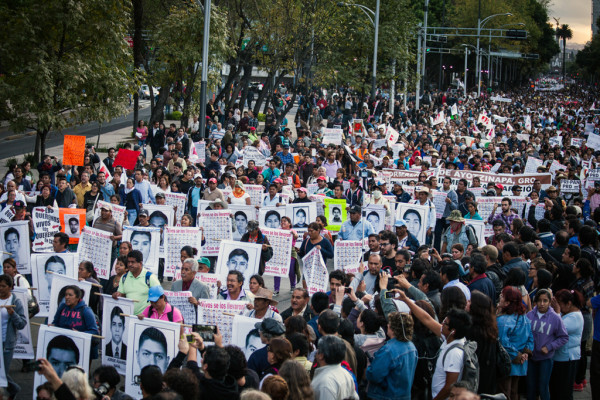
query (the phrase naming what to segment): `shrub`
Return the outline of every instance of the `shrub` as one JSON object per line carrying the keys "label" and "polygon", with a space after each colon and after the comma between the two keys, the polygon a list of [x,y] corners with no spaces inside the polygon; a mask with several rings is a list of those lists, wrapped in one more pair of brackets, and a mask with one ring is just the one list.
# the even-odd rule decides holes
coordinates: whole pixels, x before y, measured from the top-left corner
{"label": "shrub", "polygon": [[174,111],[171,113],[167,113],[165,117],[166,120],[180,120],[182,115],[182,112],[178,111]]}
{"label": "shrub", "polygon": [[257,118],[259,122],[265,122],[266,120],[266,115],[263,113],[259,113]]}

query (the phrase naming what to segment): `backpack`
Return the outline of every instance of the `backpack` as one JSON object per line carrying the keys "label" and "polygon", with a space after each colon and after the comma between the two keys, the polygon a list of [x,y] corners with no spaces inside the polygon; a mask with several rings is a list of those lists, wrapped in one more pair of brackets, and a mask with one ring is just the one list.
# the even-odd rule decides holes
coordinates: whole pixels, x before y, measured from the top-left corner
{"label": "backpack", "polygon": [[[167,314],[168,321],[173,322],[174,307],[172,305],[172,308]],[[151,316],[154,310],[152,305],[149,306],[148,315]]]}
{"label": "backpack", "polygon": [[[153,272],[148,271],[146,271],[145,279],[145,283],[149,288],[150,278]],[[122,283],[124,283],[127,276],[128,276],[129,272],[129,271],[125,273],[122,278]]]}
{"label": "backpack", "polygon": [[465,225],[466,227],[466,233],[470,244],[474,246],[476,249],[478,246],[478,239],[475,231],[472,225]]}
{"label": "backpack", "polygon": [[444,355],[442,361],[442,367],[445,362],[445,359],[449,351],[456,347],[464,351],[463,361],[462,376],[461,381],[469,385],[469,389],[474,392],[477,392],[479,383],[479,364],[476,352],[477,348],[477,343],[474,341],[467,341],[463,344],[458,342],[450,345]]}

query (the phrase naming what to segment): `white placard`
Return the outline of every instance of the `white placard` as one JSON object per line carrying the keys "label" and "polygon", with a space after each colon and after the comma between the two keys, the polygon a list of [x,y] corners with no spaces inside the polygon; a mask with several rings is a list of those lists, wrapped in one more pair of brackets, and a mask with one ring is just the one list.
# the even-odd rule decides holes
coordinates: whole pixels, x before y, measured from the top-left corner
{"label": "white placard", "polygon": [[161,236],[161,230],[157,227],[125,226],[123,230],[123,241],[127,241],[130,242],[133,250],[139,250],[143,256],[143,267],[158,275],[159,261],[159,255]]}
{"label": "white placard", "polygon": [[103,335],[102,344],[102,365],[114,366],[121,375],[126,375],[127,353],[127,343],[133,342],[128,339],[129,328],[129,318],[124,315],[134,315],[134,302],[130,299],[122,297],[115,299],[107,295],[103,295],[103,310],[102,331]]}
{"label": "white placard", "polygon": [[310,296],[317,292],[326,292],[329,281],[329,275],[324,261],[320,251],[316,246],[302,258],[303,264],[303,275],[306,282],[308,292]]}
{"label": "white placard", "polygon": [[2,245],[2,249],[3,253],[2,258],[2,262],[8,258],[13,258],[17,265],[18,272],[22,274],[27,274],[31,273],[30,254],[29,221],[25,220],[23,221],[16,221],[0,224],[0,234]]}
{"label": "white placard", "polygon": [[28,310],[28,301],[29,295],[27,289],[15,287],[12,292],[21,302],[24,308],[24,312],[26,320],[26,324],[25,327],[17,331],[17,338],[13,354],[14,359],[34,359],[33,339],[31,333],[31,328]]}
{"label": "white placard", "polygon": [[77,253],[34,253],[31,258],[33,281],[33,286],[38,289],[36,295],[40,309],[40,312],[35,316],[42,317],[48,317],[50,302],[50,296],[53,279],[55,275],[65,275],[75,279],[78,276],[76,264],[77,258]]}
{"label": "white placard", "polygon": [[225,300],[200,300],[198,306],[198,316],[197,323],[200,324],[217,325],[223,337],[223,344],[226,345],[231,344],[232,336],[234,314],[235,315],[241,314],[246,308],[247,302],[243,301]]}
{"label": "white placard", "polygon": [[185,246],[190,246],[198,250],[198,254],[200,253],[201,245],[201,230],[197,227],[166,227],[164,233],[166,246],[165,247],[164,276],[173,277],[176,271],[180,269],[182,264],[181,259],[181,249]]}
{"label": "white placard", "polygon": [[338,240],[335,242],[334,253],[334,269],[341,269],[347,273],[357,274],[363,254],[362,249],[362,241]]}
{"label": "white placard", "polygon": [[60,226],[59,209],[50,207],[35,207],[32,211],[32,219],[35,235],[32,245],[32,250],[36,252],[52,252],[53,250],[52,242],[55,234],[60,232]]}
{"label": "white placard", "polygon": [[238,242],[230,240],[222,240],[219,245],[219,250],[215,273],[223,276],[228,274],[232,270],[236,270],[242,273],[244,277],[244,283],[243,288],[249,291],[249,283],[251,276],[258,273],[259,269],[262,246],[261,244],[242,242]]}
{"label": "white placard", "polygon": [[112,246],[111,233],[98,229],[85,226],[81,233],[77,250],[78,260],[78,264],[84,261],[91,261],[96,272],[99,278],[106,279],[110,279]]}
{"label": "white placard", "polygon": [[265,265],[264,275],[279,276],[288,277],[291,260],[291,253],[293,238],[292,232],[289,230],[264,228],[260,230],[267,238],[273,250],[273,256]]}
{"label": "white placard", "polygon": [[213,210],[201,212],[200,217],[198,220],[198,225],[203,228],[203,231],[206,242],[202,249],[202,256],[215,256],[219,254],[219,249],[220,245],[223,240],[232,240],[232,227],[231,218],[229,210]]}

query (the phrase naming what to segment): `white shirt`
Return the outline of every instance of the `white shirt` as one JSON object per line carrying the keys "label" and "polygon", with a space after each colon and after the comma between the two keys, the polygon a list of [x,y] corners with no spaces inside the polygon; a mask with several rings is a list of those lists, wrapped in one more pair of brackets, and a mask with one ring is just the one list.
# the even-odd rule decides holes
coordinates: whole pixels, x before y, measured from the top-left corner
{"label": "white shirt", "polygon": [[461,380],[462,373],[464,352],[459,348],[454,348],[448,352],[444,361],[444,356],[449,347],[457,343],[462,343],[464,346],[465,340],[464,338],[458,339],[450,343],[444,341],[440,348],[439,354],[432,379],[432,397],[436,397],[445,385],[446,381],[446,372],[455,373],[459,373],[457,381]]}
{"label": "white shirt", "polygon": [[455,286],[459,287],[465,295],[467,301],[470,301],[471,297],[471,293],[467,286],[465,285],[457,279],[447,283],[443,288],[444,289]]}

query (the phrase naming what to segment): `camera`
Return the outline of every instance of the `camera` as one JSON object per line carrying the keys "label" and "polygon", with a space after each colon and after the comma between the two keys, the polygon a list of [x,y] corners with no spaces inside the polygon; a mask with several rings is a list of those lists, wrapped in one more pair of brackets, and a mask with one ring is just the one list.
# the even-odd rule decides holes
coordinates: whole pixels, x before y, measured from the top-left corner
{"label": "camera", "polygon": [[396,297],[396,293],[391,291],[387,291],[385,294],[385,298],[388,299],[392,299]]}
{"label": "camera", "polygon": [[97,399],[101,399],[105,396],[106,396],[110,389],[110,385],[108,383],[104,382],[97,388],[95,388],[93,389],[94,393],[95,394]]}
{"label": "camera", "polygon": [[344,292],[346,294],[350,294],[351,292],[351,288],[349,287],[345,287]]}
{"label": "camera", "polygon": [[373,175],[372,171],[365,169],[361,170],[360,171],[360,177],[363,178],[371,178]]}

